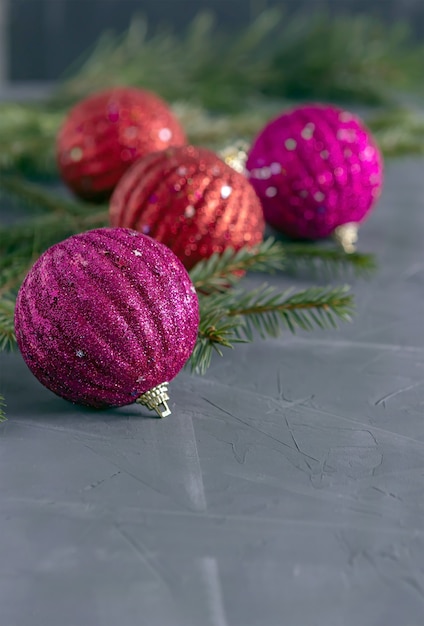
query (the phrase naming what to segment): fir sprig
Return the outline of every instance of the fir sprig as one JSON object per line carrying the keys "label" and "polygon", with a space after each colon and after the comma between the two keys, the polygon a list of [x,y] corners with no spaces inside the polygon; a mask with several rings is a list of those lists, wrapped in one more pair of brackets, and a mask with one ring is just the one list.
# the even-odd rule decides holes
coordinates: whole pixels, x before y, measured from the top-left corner
{"label": "fir sprig", "polygon": [[68,105],[97,89],[118,84],[125,84],[150,88],[170,101],[185,100],[197,102],[211,110],[238,110],[245,105],[247,98],[260,94],[270,94],[279,98],[345,100],[374,104],[390,100],[394,89],[416,86],[421,76],[424,51],[422,46],[412,44],[408,29],[403,23],[390,26],[371,16],[332,16],[325,12],[306,13],[302,12],[289,16],[278,10],[272,9],[263,12],[239,33],[226,33],[223,28],[218,29],[213,16],[205,11],[195,17],[181,38],[171,30],[160,30],[149,37],[147,22],[138,16],[134,18],[128,31],[122,35],[105,34],[91,52],[75,65],[68,80],[62,84],[54,101]]}
{"label": "fir sprig", "polygon": [[72,200],[56,193],[52,192],[41,186],[29,181],[24,178],[2,173],[0,176],[0,192],[18,201],[28,209],[69,216],[86,216],[99,211],[99,207],[77,200]]}
{"label": "fir sprig", "polygon": [[232,289],[226,292],[200,297],[201,322],[197,346],[190,360],[190,365],[193,371],[204,373],[209,366],[214,351],[222,355],[221,347],[232,348],[236,342],[253,342],[255,330],[262,338],[278,336],[284,328],[294,333],[298,330],[310,331],[316,328],[324,329],[337,327],[337,321],[350,321],[354,310],[353,300],[348,287],[316,287],[294,293],[290,290],[282,293],[276,288],[264,285],[257,289],[249,291]]}
{"label": "fir sprig", "polygon": [[217,253],[197,264],[190,272],[191,278],[198,291],[204,294],[210,294],[220,292],[226,292],[229,286],[235,286],[246,271],[273,273],[277,271],[289,273],[294,273],[298,271],[318,272],[322,275],[338,277],[352,273],[357,276],[366,276],[376,269],[376,263],[373,255],[359,252],[348,254],[338,247],[331,248],[307,243],[285,242],[276,241],[273,237],[269,237],[261,244],[252,248],[245,247],[236,252],[231,248],[226,249],[221,255]]}
{"label": "fir sprig", "polygon": [[348,254],[340,247],[327,247],[309,243],[285,242],[283,245],[286,261],[285,270],[290,273],[296,273],[300,271],[304,271],[317,273],[321,276],[337,277],[344,276],[350,273],[358,277],[368,277],[377,267],[374,254],[355,252]]}
{"label": "fir sprig", "polygon": [[374,134],[379,145],[386,156],[400,156],[408,154],[424,154],[424,112],[407,107],[394,107],[374,115],[368,121],[370,127]]}
{"label": "fir sprig", "polygon": [[[41,104],[0,103],[0,134],[1,138],[0,171],[18,172],[33,176],[58,176],[54,151],[55,137],[69,107],[93,91],[119,84],[131,85],[154,90],[174,105],[192,143],[218,148],[233,138],[251,139],[262,126],[288,103],[304,99],[393,104],[400,90],[415,92],[422,89],[421,75],[424,58],[424,46],[412,42],[404,25],[391,27],[372,17],[333,17],[323,14],[284,16],[280,11],[266,11],[241,33],[224,34],[209,14],[199,14],[193,21],[184,37],[162,30],[148,37],[146,21],[136,17],[125,35],[108,34],[74,66],[51,99]],[[422,152],[424,128],[422,113],[395,108],[369,121],[386,155]]]}
{"label": "fir sprig", "polygon": [[204,294],[227,291],[228,287],[234,286],[247,271],[273,273],[279,270],[283,270],[285,266],[285,254],[283,246],[272,238],[268,238],[261,244],[252,248],[245,247],[237,251],[229,247],[222,253],[214,253],[211,257],[200,262],[191,270],[190,276],[197,290]]}
{"label": "fir sprig", "polygon": [[0,301],[0,351],[10,351],[16,346],[16,340],[14,332],[14,310],[15,304],[12,299],[2,298]]}
{"label": "fir sprig", "polygon": [[1,138],[0,169],[4,171],[20,172],[26,174],[36,174],[43,177],[56,174],[56,168],[54,151],[55,139],[59,126],[63,118],[63,111],[52,111],[44,104],[23,104],[14,102],[10,103],[0,103],[0,134]]}
{"label": "fir sprig", "polygon": [[1,423],[7,420],[4,410],[4,408],[6,405],[4,398],[0,393],[0,423]]}
{"label": "fir sprig", "polygon": [[200,321],[197,341],[194,349],[188,364],[192,371],[202,375],[205,373],[210,366],[213,353],[216,352],[219,356],[223,356],[222,348],[228,348],[232,349],[236,343],[241,343],[245,341],[236,336],[237,329],[243,324],[240,320],[230,320],[226,319],[226,313],[225,309],[217,308],[208,299],[200,300]]}

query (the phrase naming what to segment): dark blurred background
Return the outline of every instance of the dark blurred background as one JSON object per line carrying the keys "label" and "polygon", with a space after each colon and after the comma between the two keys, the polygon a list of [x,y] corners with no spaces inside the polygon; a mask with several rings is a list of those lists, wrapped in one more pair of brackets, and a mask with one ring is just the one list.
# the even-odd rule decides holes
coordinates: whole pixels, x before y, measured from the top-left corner
{"label": "dark blurred background", "polygon": [[170,24],[177,30],[181,30],[199,11],[207,9],[213,11],[219,24],[229,29],[239,28],[253,20],[264,9],[277,6],[285,9],[288,14],[298,11],[328,11],[334,14],[353,14],[364,13],[376,16],[392,23],[402,20],[410,24],[412,37],[421,38],[424,33],[424,0],[288,0],[281,2],[274,0],[0,0],[0,81],[50,81],[60,77],[67,67],[93,44],[105,30],[112,29],[116,32],[124,31],[135,13],[141,14],[147,18],[149,26],[153,29],[162,24]]}

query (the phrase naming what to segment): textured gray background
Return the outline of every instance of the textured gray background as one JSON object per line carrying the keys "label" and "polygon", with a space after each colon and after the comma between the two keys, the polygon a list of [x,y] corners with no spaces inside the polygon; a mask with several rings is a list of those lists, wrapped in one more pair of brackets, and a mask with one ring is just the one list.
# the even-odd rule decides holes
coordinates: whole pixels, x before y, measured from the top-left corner
{"label": "textured gray background", "polygon": [[365,13],[375,15],[392,23],[401,19],[409,23],[412,32],[422,37],[424,33],[424,0],[202,0],[0,0],[0,78],[2,74],[2,48],[3,52],[3,75],[15,80],[51,80],[56,78],[80,55],[90,48],[105,29],[113,29],[118,33],[127,28],[132,15],[137,12],[147,17],[152,28],[163,23],[171,24],[179,31],[201,10],[209,9],[215,13],[220,24],[232,29],[245,25],[265,8],[278,5],[287,12],[302,11],[329,10],[334,13]]}
{"label": "textured gray background", "polygon": [[[137,407],[95,413],[66,403],[38,385],[17,354],[1,356],[0,388],[7,396],[9,421],[0,428],[0,626],[317,626],[422,626],[424,622],[424,339],[423,326],[424,280],[423,237],[424,160],[406,159],[388,162],[384,199],[361,233],[361,249],[377,252],[381,270],[370,280],[355,283],[359,311],[354,323],[336,332],[305,334],[239,347],[216,361],[205,379],[183,374],[171,385],[173,416],[161,421],[147,416]],[[281,288],[292,282],[283,276],[270,279]]]}

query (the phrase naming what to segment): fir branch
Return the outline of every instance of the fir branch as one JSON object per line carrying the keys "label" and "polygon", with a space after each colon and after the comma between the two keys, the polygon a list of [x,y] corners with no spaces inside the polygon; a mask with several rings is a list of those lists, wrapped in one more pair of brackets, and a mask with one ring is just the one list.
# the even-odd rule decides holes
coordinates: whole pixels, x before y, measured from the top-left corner
{"label": "fir branch", "polygon": [[190,272],[190,276],[197,290],[204,294],[226,291],[229,286],[234,286],[247,271],[272,273],[285,268],[285,255],[282,245],[271,237],[260,244],[252,248],[244,247],[237,251],[228,247],[222,254],[216,253],[209,258],[198,263]]}
{"label": "fir branch", "polygon": [[370,118],[368,124],[375,135],[376,139],[384,154],[391,157],[409,154],[424,154],[424,115],[422,111],[414,110],[410,108],[393,108],[382,112]]}
{"label": "fir branch", "polygon": [[368,15],[331,16],[327,11],[313,13],[299,12],[288,21],[272,64],[273,79],[264,85],[264,93],[287,98],[355,102],[371,105],[392,102],[395,90],[416,89],[422,68],[424,49],[422,45],[412,45],[408,25],[397,22],[393,27],[386,24],[381,20]]}
{"label": "fir branch", "polygon": [[13,350],[16,344],[16,340],[14,332],[14,312],[15,304],[12,299],[2,298],[0,301],[0,351],[8,351]]}
{"label": "fir branch", "polygon": [[102,210],[83,216],[77,216],[59,212],[42,215],[22,224],[0,227],[0,297],[7,296],[13,297],[19,288],[25,276],[37,258],[48,248],[58,242],[74,234],[93,228],[104,226],[108,225],[108,213]]}
{"label": "fir branch", "polygon": [[[264,285],[258,289],[246,293],[232,294],[227,304],[227,316],[232,317],[242,317],[245,323],[241,328],[242,334],[249,340],[253,340],[253,329],[258,330],[262,338],[279,336],[282,327],[286,327],[294,334],[298,328],[307,331],[312,330],[316,327],[323,329],[337,327],[337,319],[350,322],[353,309],[352,297],[347,295],[348,287],[328,288],[315,287],[295,293],[289,291],[281,293],[277,289]],[[225,293],[219,304],[225,306]]]}
{"label": "fir branch", "polygon": [[201,13],[195,17],[181,38],[170,29],[158,31],[147,38],[148,24],[138,16],[134,18],[127,33],[117,36],[109,32],[103,36],[93,50],[74,66],[72,75],[58,90],[54,102],[67,105],[97,89],[118,84],[126,84],[152,89],[170,101],[187,100],[198,102],[210,110],[239,110],[246,105],[246,99],[257,94],[268,94],[279,98],[345,100],[372,104],[390,101],[392,93],[400,88],[416,88],[421,76],[424,47],[413,43],[405,24],[388,25],[372,16],[332,16],[327,12],[303,13],[286,16],[280,11],[272,9],[264,12],[248,26],[238,33],[229,33],[217,28],[211,13]]}
{"label": "fir branch", "polygon": [[[279,111],[287,100],[330,100],[367,103],[391,103],[400,90],[418,91],[421,82],[424,46],[412,43],[403,25],[391,27],[372,17],[334,17],[324,14],[307,14],[290,16],[285,19],[280,11],[266,11],[241,33],[225,33],[216,27],[210,14],[199,14],[182,37],[162,30],[147,38],[147,24],[139,18],[134,19],[127,33],[121,36],[108,34],[74,66],[72,75],[60,85],[53,99],[41,104],[0,103],[0,133],[1,139],[0,170],[39,176],[57,176],[54,151],[55,137],[69,106],[95,90],[123,84],[151,89],[175,104],[175,110],[187,130],[191,142],[218,148],[233,138],[251,139],[267,120]],[[424,124],[421,113],[401,110],[385,112],[370,121],[385,154],[423,153]]]}
{"label": "fir branch", "polygon": [[23,104],[14,102],[10,103],[0,103],[0,135],[2,139],[0,158],[0,170],[14,172],[19,171],[26,175],[49,176],[56,174],[56,167],[54,151],[55,139],[59,126],[63,118],[63,112],[51,111],[45,104]]}
{"label": "fir branch", "polygon": [[4,408],[6,405],[4,398],[1,393],[0,395],[0,423],[1,423],[7,420],[6,415],[4,411]]}
{"label": "fir branch", "polygon": [[40,211],[71,216],[84,216],[100,209],[91,204],[66,198],[61,195],[52,192],[37,184],[29,182],[25,178],[0,173],[0,191],[24,204],[27,208]]}
{"label": "fir branch", "polygon": [[138,16],[134,17],[127,32],[117,36],[110,32],[104,34],[89,56],[85,55],[74,71],[74,75],[59,87],[53,102],[67,106],[95,90],[110,86],[126,84],[153,90],[169,101],[186,100],[198,102],[212,110],[237,110],[246,97],[257,92],[258,85],[268,76],[275,40],[272,35],[281,23],[281,13],[275,10],[269,10],[238,34],[226,33],[217,28],[216,21],[210,12],[199,13],[192,21],[181,38],[170,29],[160,29],[147,38],[148,26],[146,20]]}
{"label": "fir branch", "polygon": [[79,232],[92,228],[108,225],[108,212],[102,209],[88,215],[79,217],[67,214],[57,213],[43,215],[27,222],[6,227],[0,227],[0,269],[7,267],[17,259],[29,261],[55,243]]}
{"label": "fir branch", "polygon": [[353,311],[353,300],[347,287],[325,288],[316,287],[295,293],[288,291],[282,293],[277,289],[265,285],[252,291],[243,291],[231,289],[226,292],[200,297],[201,322],[197,344],[189,362],[191,369],[198,373],[204,373],[209,366],[214,350],[222,355],[221,347],[232,347],[237,342],[253,342],[255,330],[262,338],[278,336],[284,327],[294,334],[298,329],[310,331],[317,327],[321,329],[337,328],[337,321],[350,321]]}
{"label": "fir branch", "polygon": [[337,277],[351,273],[359,277],[367,276],[375,270],[377,266],[374,255],[364,253],[356,252],[348,254],[340,247],[332,248],[305,243],[305,244],[294,242],[285,242],[283,246],[286,257],[286,271],[293,273],[305,270],[331,277]]}
{"label": "fir branch", "polygon": [[200,299],[200,321],[197,341],[195,347],[188,363],[192,371],[202,375],[206,372],[210,365],[213,353],[216,352],[221,356],[223,356],[222,348],[233,348],[235,344],[243,341],[235,334],[242,322],[233,320],[229,321],[225,319],[226,315],[226,311],[220,308],[216,308],[208,302],[209,298],[204,299]]}
{"label": "fir branch", "polygon": [[261,244],[252,248],[243,248],[237,252],[230,248],[226,249],[222,254],[216,253],[211,257],[198,263],[190,272],[190,276],[196,288],[200,293],[207,294],[227,291],[228,287],[233,286],[242,278],[247,271],[270,273],[281,271],[292,273],[301,270],[314,270],[332,277],[344,275],[349,272],[353,272],[357,276],[364,276],[373,271],[376,267],[374,255],[355,252],[349,255],[339,248],[328,248],[314,245],[275,241],[271,236]]}
{"label": "fir branch", "polygon": [[29,259],[12,259],[8,266],[3,259],[0,265],[0,298],[7,297],[13,297],[17,292],[28,271],[35,259],[27,260]]}

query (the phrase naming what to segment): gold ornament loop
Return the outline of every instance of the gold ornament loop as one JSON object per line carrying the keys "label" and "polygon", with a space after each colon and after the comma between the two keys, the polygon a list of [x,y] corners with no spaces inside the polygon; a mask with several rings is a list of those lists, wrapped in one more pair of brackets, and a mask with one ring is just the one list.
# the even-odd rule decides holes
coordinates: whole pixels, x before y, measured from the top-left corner
{"label": "gold ornament loop", "polygon": [[335,239],[342,247],[344,251],[348,254],[354,253],[356,250],[356,244],[358,240],[358,224],[351,222],[352,223],[347,223],[337,227],[334,232],[333,235]]}
{"label": "gold ornament loop", "polygon": [[168,394],[168,382],[164,382],[141,395],[136,401],[138,403],[145,406],[150,410],[154,410],[161,419],[172,414],[167,402],[171,399]]}

